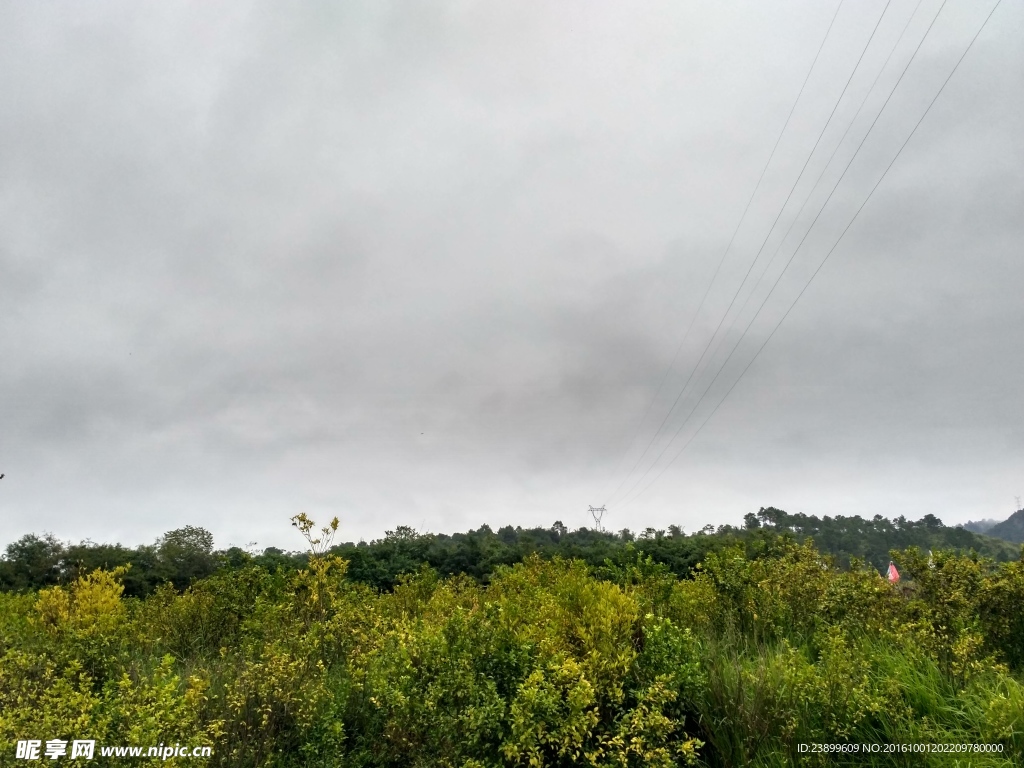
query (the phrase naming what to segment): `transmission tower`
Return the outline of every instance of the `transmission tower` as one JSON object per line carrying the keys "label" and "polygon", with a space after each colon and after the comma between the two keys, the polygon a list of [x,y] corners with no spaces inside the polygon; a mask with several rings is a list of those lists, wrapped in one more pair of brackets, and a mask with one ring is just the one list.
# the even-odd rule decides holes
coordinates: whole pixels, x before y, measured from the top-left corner
{"label": "transmission tower", "polygon": [[598,531],[603,532],[602,520],[606,510],[605,506],[603,505],[600,507],[589,506],[589,511],[595,523],[595,525]]}

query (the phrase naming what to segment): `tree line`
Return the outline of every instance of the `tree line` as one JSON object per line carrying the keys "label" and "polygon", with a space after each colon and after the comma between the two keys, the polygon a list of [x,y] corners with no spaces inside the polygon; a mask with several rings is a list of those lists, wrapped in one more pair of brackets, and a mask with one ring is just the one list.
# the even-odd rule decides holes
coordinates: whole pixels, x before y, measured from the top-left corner
{"label": "tree line", "polygon": [[[496,531],[485,525],[462,534],[420,533],[402,525],[373,541],[338,543],[330,552],[348,561],[348,578],[378,589],[392,590],[404,574],[415,572],[426,565],[442,576],[465,575],[485,583],[498,567],[519,563],[533,555],[579,560],[593,567],[628,562],[637,555],[648,557],[679,577],[687,577],[708,553],[739,545],[752,555],[764,548],[766,541],[778,536],[800,542],[811,540],[822,553],[833,556],[840,567],[848,567],[854,558],[884,572],[893,549],[972,551],[1001,563],[1018,558],[1017,546],[957,527],[946,526],[933,514],[913,522],[901,516],[891,520],[878,515],[872,518],[791,514],[770,506],[745,515],[744,526],[709,526],[688,534],[679,527],[612,532],[581,528],[571,531],[559,521],[548,528],[501,527]],[[8,545],[0,561],[0,590],[28,590],[69,583],[91,570],[127,566],[123,581],[126,596],[144,597],[166,582],[180,589],[219,570],[257,565],[270,571],[302,569],[309,554],[271,547],[253,553],[236,547],[215,550],[212,534],[200,527],[190,526],[167,532],[154,543],[131,548],[120,544],[64,543],[51,534],[29,534]]]}

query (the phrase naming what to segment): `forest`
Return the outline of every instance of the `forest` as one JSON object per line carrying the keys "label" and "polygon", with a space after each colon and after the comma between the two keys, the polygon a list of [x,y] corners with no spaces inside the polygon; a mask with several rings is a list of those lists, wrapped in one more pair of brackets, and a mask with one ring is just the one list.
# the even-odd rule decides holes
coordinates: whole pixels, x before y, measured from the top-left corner
{"label": "forest", "polygon": [[[291,520],[305,542],[305,552],[214,550],[211,534],[193,526],[169,532],[151,546],[68,544],[48,535],[25,536],[7,547],[0,568],[0,765],[31,764],[16,758],[19,741],[91,739],[100,745],[210,745],[211,757],[132,758],[134,765],[423,767],[548,766],[1020,765],[1024,747],[1024,568],[1014,546],[927,518],[920,521],[809,517],[767,508],[747,516],[742,527],[611,533],[593,530],[489,528],[451,536],[398,529],[376,542],[338,543],[339,522],[320,526],[302,514]],[[879,572],[892,560],[902,575],[894,584]],[[125,764],[98,752],[89,765]]]}

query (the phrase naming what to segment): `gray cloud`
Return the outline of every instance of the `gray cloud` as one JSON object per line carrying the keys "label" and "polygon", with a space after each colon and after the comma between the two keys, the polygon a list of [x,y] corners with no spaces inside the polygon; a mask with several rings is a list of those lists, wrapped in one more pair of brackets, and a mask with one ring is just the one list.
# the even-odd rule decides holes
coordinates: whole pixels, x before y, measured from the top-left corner
{"label": "gray cloud", "polygon": [[[188,522],[207,525],[221,542],[292,544],[285,519],[299,510],[342,516],[349,537],[375,536],[399,523],[443,531],[484,524],[585,524],[586,505],[601,502],[646,444],[738,286],[884,4],[845,8],[749,215],[637,443],[625,450],[703,294],[831,16],[831,7],[794,4],[445,4],[432,6],[265,4],[146,8],[124,3],[14,5],[0,12],[0,361],[0,541],[44,528],[66,537],[141,541]],[[636,503],[611,507],[611,525],[701,527],[767,504],[818,513],[938,514],[950,522],[1002,515],[1021,488],[1024,313],[1020,308],[1023,178],[1021,9],[1002,7],[864,212],[768,347],[680,459]],[[694,422],[700,424],[818,264],[963,50],[984,11],[951,3],[822,219]],[[829,153],[915,3],[894,7],[823,144]]]}

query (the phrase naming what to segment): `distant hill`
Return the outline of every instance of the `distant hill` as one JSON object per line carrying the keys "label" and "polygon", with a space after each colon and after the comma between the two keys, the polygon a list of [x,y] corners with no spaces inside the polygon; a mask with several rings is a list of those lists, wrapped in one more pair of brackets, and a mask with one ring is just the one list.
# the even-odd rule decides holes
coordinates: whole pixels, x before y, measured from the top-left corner
{"label": "distant hill", "polygon": [[991,527],[983,533],[988,536],[997,538],[1014,543],[1024,543],[1024,509],[1019,509],[1006,520]]}
{"label": "distant hill", "polygon": [[[973,551],[997,561],[1017,560],[1020,555],[1019,547],[1012,546],[1006,538],[997,538],[993,528],[986,534],[975,533],[963,527],[949,527],[931,513],[916,521],[909,521],[903,515],[891,520],[878,515],[870,519],[854,516],[819,517],[800,513],[792,514],[773,508],[763,508],[755,515],[750,513],[745,517],[747,528],[767,530],[794,536],[799,540],[811,538],[820,551],[834,555],[842,566],[848,564],[851,557],[856,557],[884,570],[889,560],[889,550],[915,546],[922,550],[954,550],[962,552]],[[1024,511],[1020,521],[1024,526]]]}
{"label": "distant hill", "polygon": [[983,519],[985,520],[971,521],[961,526],[966,530],[980,534],[987,534],[989,530],[1001,522],[1001,521],[993,519]]}

